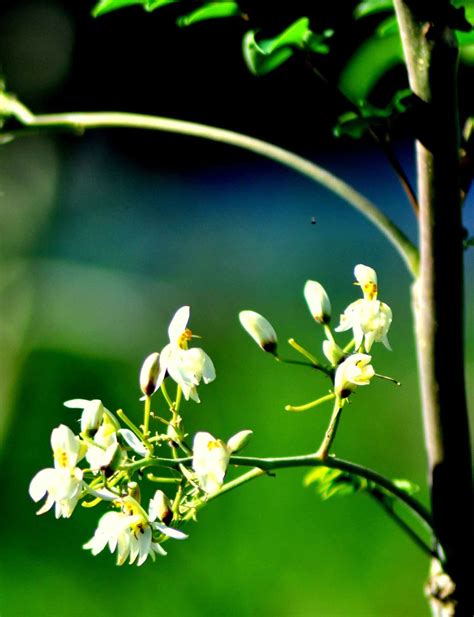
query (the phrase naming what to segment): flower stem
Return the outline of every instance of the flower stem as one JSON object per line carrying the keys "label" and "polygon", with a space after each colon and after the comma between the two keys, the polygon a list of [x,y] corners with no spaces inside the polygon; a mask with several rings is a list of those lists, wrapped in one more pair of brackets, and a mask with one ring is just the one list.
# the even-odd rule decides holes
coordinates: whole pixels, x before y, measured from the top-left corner
{"label": "flower stem", "polygon": [[145,397],[144,408],[143,434],[146,440],[148,438],[149,432],[149,425],[151,406],[151,397],[146,395]]}
{"label": "flower stem", "polygon": [[117,410],[117,415],[132,431],[141,441],[145,441],[145,439],[144,435],[140,429],[131,421],[122,409],[118,409],[120,410]]}
{"label": "flower stem", "polygon": [[333,399],[335,396],[334,392],[324,396],[309,403],[299,406],[286,405],[284,410],[295,412],[305,411],[313,408],[323,403]]}
{"label": "flower stem", "polygon": [[324,438],[316,454],[317,457],[326,460],[329,454],[330,449],[333,443],[336,436],[337,430],[341,415],[342,409],[342,404],[340,399],[336,398],[334,405],[333,412],[330,421],[329,425]]}
{"label": "flower stem", "polygon": [[[381,487],[397,498],[409,508],[427,528],[431,532],[433,531],[431,516],[424,506],[414,498],[401,489],[389,479],[375,471],[361,465],[332,456],[324,460],[313,454],[285,457],[265,458],[238,456],[231,456],[229,465],[233,465],[258,468],[263,472],[273,471],[278,469],[323,466],[336,469],[350,473],[366,479]],[[123,470],[129,472],[150,467],[166,467],[179,469],[180,465],[192,466],[192,457],[174,458],[161,458],[153,456],[121,466]]]}
{"label": "flower stem", "polygon": [[303,347],[298,343],[296,342],[294,338],[289,338],[288,342],[296,351],[308,359],[313,367],[323,372],[327,375],[332,377],[332,372],[320,364],[319,360]]}

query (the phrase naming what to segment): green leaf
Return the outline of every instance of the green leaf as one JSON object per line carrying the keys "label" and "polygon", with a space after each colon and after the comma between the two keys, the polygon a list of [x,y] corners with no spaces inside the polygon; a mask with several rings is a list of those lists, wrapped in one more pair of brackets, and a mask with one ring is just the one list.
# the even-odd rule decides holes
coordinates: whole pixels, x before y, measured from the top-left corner
{"label": "green leaf", "polygon": [[393,479],[392,481],[395,486],[400,490],[401,490],[408,495],[412,495],[419,492],[419,486],[412,482],[408,480],[404,479]]}
{"label": "green leaf", "polygon": [[397,19],[395,15],[391,15],[385,19],[377,26],[376,33],[378,37],[384,37],[395,34],[398,34],[399,31]]}
{"label": "green leaf", "polygon": [[289,59],[296,49],[304,49],[318,53],[328,53],[328,47],[323,42],[333,34],[333,30],[327,30],[320,34],[313,33],[309,27],[309,21],[308,17],[301,17],[277,36],[269,39],[256,40],[257,31],[253,30],[246,33],[243,39],[243,52],[244,58],[251,72],[256,75],[264,75],[275,69]]}
{"label": "green leaf", "polygon": [[92,16],[97,17],[107,13],[134,5],[142,5],[146,11],[152,11],[156,9],[172,3],[178,2],[180,0],[101,0],[95,6],[92,11]]}
{"label": "green leaf", "polygon": [[320,466],[310,471],[306,476],[304,480],[304,486],[315,484],[317,493],[325,500],[335,496],[346,496],[361,491],[369,489],[369,482],[364,479],[346,472],[335,469]]}
{"label": "green leaf", "polygon": [[385,125],[387,130],[389,129],[389,124],[391,120],[410,110],[413,106],[415,97],[410,89],[403,89],[396,93],[387,107],[383,108],[378,108],[365,101],[360,101],[358,110],[346,112],[340,116],[333,130],[335,137],[347,136],[356,139],[361,138],[363,134],[371,128]]}
{"label": "green leaf", "polygon": [[229,17],[238,16],[242,15],[239,5],[235,2],[227,2],[210,2],[186,15],[179,18],[177,22],[179,26],[184,27],[204,20]]}
{"label": "green leaf", "polygon": [[354,11],[354,15],[356,19],[360,18],[385,11],[393,10],[393,0],[365,0],[357,5]]}
{"label": "green leaf", "polygon": [[398,33],[381,38],[382,37],[374,36],[366,41],[358,48],[344,68],[341,75],[339,85],[342,91],[352,100],[366,99],[381,77],[390,69],[403,62],[403,53]]}

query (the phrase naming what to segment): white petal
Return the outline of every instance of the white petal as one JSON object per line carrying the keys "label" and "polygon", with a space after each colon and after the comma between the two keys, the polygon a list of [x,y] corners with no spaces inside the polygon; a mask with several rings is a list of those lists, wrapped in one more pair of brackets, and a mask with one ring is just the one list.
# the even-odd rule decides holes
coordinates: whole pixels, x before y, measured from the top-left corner
{"label": "white petal", "polygon": [[176,312],[169,326],[168,331],[169,340],[173,345],[177,345],[180,337],[186,329],[189,320],[190,314],[190,306],[183,306]]}
{"label": "white petal", "polygon": [[162,523],[158,522],[151,523],[154,528],[158,530],[162,533],[172,538],[180,540],[188,538],[188,535],[181,531],[177,529],[169,527]]}
{"label": "white petal", "polygon": [[51,485],[54,484],[56,474],[56,470],[52,468],[47,468],[38,472],[31,481],[29,487],[29,494],[32,499],[36,502],[40,501],[45,495],[49,490]]}
{"label": "white petal", "polygon": [[118,432],[132,449],[135,452],[141,456],[147,456],[149,453],[148,449],[146,448],[140,440],[131,430],[126,428],[121,428]]}

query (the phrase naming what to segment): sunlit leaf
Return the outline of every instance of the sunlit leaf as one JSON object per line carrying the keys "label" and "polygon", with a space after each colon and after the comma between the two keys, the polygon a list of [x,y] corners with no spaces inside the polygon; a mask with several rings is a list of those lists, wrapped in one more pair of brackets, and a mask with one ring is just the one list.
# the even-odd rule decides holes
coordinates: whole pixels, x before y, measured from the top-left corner
{"label": "sunlit leaf", "polygon": [[178,19],[178,25],[184,27],[204,20],[229,17],[242,15],[239,5],[235,2],[209,2],[203,6]]}
{"label": "sunlit leaf", "polygon": [[92,15],[95,17],[120,9],[135,5],[142,5],[146,11],[151,11],[179,1],[180,0],[102,0],[93,8]]}
{"label": "sunlit leaf", "polygon": [[399,490],[401,490],[408,495],[412,495],[419,492],[419,486],[412,482],[408,480],[404,479],[393,479],[392,481]]}
{"label": "sunlit leaf", "polygon": [[376,33],[379,37],[383,37],[395,34],[398,34],[399,29],[398,28],[398,22],[395,15],[391,15],[385,19],[377,26]]}
{"label": "sunlit leaf", "polygon": [[395,93],[395,94],[388,106],[384,108],[378,108],[365,101],[360,101],[358,107],[358,111],[350,111],[345,113],[340,116],[333,130],[335,137],[347,136],[356,139],[361,138],[363,134],[372,128],[376,128],[382,126],[389,128],[389,123],[413,107],[415,98],[410,89],[404,89]]}
{"label": "sunlit leaf", "polygon": [[257,75],[263,75],[275,69],[291,57],[296,49],[305,49],[318,53],[327,53],[328,47],[323,42],[332,35],[333,31],[327,30],[320,34],[313,33],[309,27],[309,20],[306,16],[296,21],[274,38],[257,40],[257,31],[252,30],[245,34],[243,40],[243,52],[244,58],[251,72]]}
{"label": "sunlit leaf", "polygon": [[398,33],[383,38],[376,36],[369,39],[357,49],[345,67],[341,75],[339,84],[342,91],[352,100],[366,99],[381,77],[390,69],[403,62],[403,54],[400,39]]}
{"label": "sunlit leaf", "polygon": [[356,7],[354,11],[354,15],[357,19],[363,17],[385,11],[393,10],[393,0],[364,0],[363,2],[359,3]]}

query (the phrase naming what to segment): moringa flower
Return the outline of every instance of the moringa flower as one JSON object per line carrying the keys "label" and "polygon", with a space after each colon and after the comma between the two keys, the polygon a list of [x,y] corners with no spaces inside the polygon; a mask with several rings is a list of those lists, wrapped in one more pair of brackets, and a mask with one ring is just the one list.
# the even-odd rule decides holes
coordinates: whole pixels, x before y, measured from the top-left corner
{"label": "moringa flower", "polygon": [[162,547],[160,543],[155,540],[154,535],[155,531],[176,539],[183,539],[187,537],[184,533],[158,522],[154,522],[138,502],[133,497],[127,496],[117,502],[121,507],[121,512],[109,512],[103,515],[93,536],[82,548],[91,550],[93,555],[98,555],[107,545],[111,553],[117,551],[117,565],[123,565],[127,560],[131,565],[136,561],[138,566],[142,565],[150,555],[154,562],[156,554],[166,555],[166,551]]}
{"label": "moringa flower", "polygon": [[359,349],[364,342],[365,351],[369,352],[374,342],[381,342],[390,350],[391,348],[387,336],[392,320],[392,312],[389,306],[378,300],[368,300],[364,298],[351,303],[345,310],[340,319],[340,324],[335,330],[340,332],[352,329],[356,348]]}
{"label": "moringa flower", "polygon": [[54,468],[47,468],[38,472],[31,481],[29,488],[29,493],[32,499],[37,502],[47,495],[45,502],[36,514],[42,514],[49,511],[54,504],[56,518],[69,518],[74,510],[82,491],[82,482],[83,472],[76,465],[84,455],[84,447],[68,426],[61,425],[52,431],[51,438],[54,460]]}
{"label": "moringa flower", "polygon": [[202,380],[206,385],[216,378],[215,369],[211,359],[201,348],[188,349],[188,343],[194,335],[187,327],[190,315],[189,305],[179,308],[168,327],[169,342],[161,352],[159,360],[160,371],[156,381],[155,391],[160,387],[167,373],[181,387],[186,400],[191,398],[197,402],[201,402],[197,393],[197,387]]}
{"label": "moringa flower", "polygon": [[219,439],[215,439],[209,432],[197,432],[194,438],[193,445],[193,461],[192,466],[197,476],[198,482],[203,491],[210,495],[217,493],[220,489],[224,482],[224,479],[232,450],[226,443]]}
{"label": "moringa flower", "polygon": [[329,298],[323,286],[319,282],[308,280],[304,287],[304,295],[310,311],[316,322],[323,324],[328,324],[331,317],[331,306]]}
{"label": "moringa flower", "polygon": [[341,332],[352,328],[356,349],[360,349],[363,342],[365,351],[369,352],[374,342],[382,342],[387,348],[391,349],[387,336],[392,320],[392,312],[389,306],[377,299],[378,290],[376,272],[371,268],[359,263],[354,270],[354,274],[364,294],[364,298],[351,303],[340,317],[340,325],[334,330]]}
{"label": "moringa flower", "polygon": [[276,355],[277,345],[277,335],[273,327],[268,320],[258,313],[250,310],[244,310],[239,313],[239,319],[242,326],[260,347],[266,352]]}
{"label": "moringa flower", "polygon": [[360,353],[354,353],[348,357],[337,367],[335,375],[335,392],[336,396],[342,399],[347,397],[354,391],[357,386],[369,385],[371,380],[374,376],[375,372],[371,363],[371,356]]}

